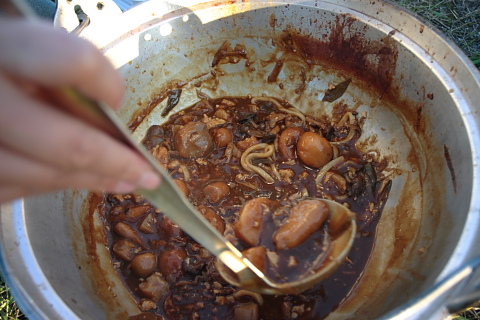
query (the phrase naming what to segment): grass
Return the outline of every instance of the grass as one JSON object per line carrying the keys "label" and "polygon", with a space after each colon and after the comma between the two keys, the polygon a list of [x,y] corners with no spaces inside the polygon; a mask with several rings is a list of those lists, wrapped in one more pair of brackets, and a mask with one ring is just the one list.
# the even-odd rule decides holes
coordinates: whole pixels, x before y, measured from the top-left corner
{"label": "grass", "polygon": [[25,320],[26,318],[21,312],[18,308],[13,297],[11,296],[10,291],[5,285],[3,280],[0,276],[0,320]]}
{"label": "grass", "polygon": [[448,37],[454,41],[466,54],[479,69],[480,67],[480,0],[392,0],[429,21],[442,31]]}
{"label": "grass", "polygon": [[451,317],[452,320],[475,320],[480,319],[480,308],[471,307],[463,311],[453,315]]}
{"label": "grass", "polygon": [[[479,69],[480,67],[480,0],[392,0],[429,21],[441,30],[444,34],[455,42],[466,54]],[[2,278],[0,276],[0,320],[25,320],[26,318],[18,308],[9,290],[5,285]],[[451,316],[451,320],[480,320],[480,308],[472,307]]]}

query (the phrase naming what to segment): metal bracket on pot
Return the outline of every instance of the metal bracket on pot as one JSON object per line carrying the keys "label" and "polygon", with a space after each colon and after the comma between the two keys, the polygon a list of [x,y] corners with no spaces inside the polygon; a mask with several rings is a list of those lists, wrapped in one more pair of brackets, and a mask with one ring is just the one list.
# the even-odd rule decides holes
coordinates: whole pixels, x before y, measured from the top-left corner
{"label": "metal bracket on pot", "polygon": [[[403,306],[394,310],[381,318],[386,320],[421,319],[423,316],[416,317],[423,312],[424,307],[433,304],[446,298],[448,302],[443,307],[447,312],[439,312],[439,315],[444,314],[449,314],[460,311],[476,302],[480,299],[480,256],[472,259],[426,291],[422,295]],[[430,313],[429,318],[432,318]]]}
{"label": "metal bracket on pot", "polygon": [[450,313],[458,312],[472,305],[480,300],[480,257],[471,260],[464,269],[468,269],[471,270],[469,276],[458,285],[456,290],[451,296],[454,298],[449,300],[446,306]]}
{"label": "metal bracket on pot", "polygon": [[64,29],[71,33],[80,34],[87,25],[98,23],[114,16],[120,15],[122,12],[118,6],[111,0],[56,0],[57,6],[54,18],[54,26]]}

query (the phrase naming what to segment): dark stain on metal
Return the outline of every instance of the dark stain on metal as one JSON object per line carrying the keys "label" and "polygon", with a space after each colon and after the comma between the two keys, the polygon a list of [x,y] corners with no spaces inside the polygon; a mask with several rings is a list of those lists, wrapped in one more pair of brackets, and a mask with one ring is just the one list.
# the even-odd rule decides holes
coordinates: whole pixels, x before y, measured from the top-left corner
{"label": "dark stain on metal", "polygon": [[416,116],[416,118],[414,122],[414,127],[416,132],[420,132],[419,131],[422,121],[423,106],[419,106],[417,109]]}
{"label": "dark stain on metal", "polygon": [[300,74],[301,81],[299,85],[295,90],[296,95],[297,94],[301,94],[304,90],[305,92],[306,86],[307,78],[306,74],[305,69],[301,69]]}
{"label": "dark stain on metal", "polygon": [[280,59],[276,61],[274,66],[270,74],[267,79],[267,80],[269,83],[274,82],[276,81],[279,74],[283,66],[283,62],[284,63],[282,59]]}
{"label": "dark stain on metal", "polygon": [[457,186],[456,177],[452,161],[450,154],[449,149],[445,144],[444,147],[444,155],[448,168],[450,172],[452,182],[455,194],[457,191]]}
{"label": "dark stain on metal", "polygon": [[356,19],[350,15],[341,15],[336,17],[335,22],[331,24],[331,33],[326,41],[320,41],[312,37],[301,35],[291,32],[287,34],[283,37],[283,43],[286,51],[294,52],[304,59],[310,65],[323,65],[350,73],[353,78],[362,80],[367,83],[376,91],[380,98],[387,94],[393,81],[396,69],[396,64],[398,56],[398,50],[396,41],[388,36],[379,40],[366,40],[362,31],[355,25]]}
{"label": "dark stain on metal", "polygon": [[225,41],[221,48],[216,52],[213,58],[212,64],[212,68],[218,65],[224,58],[227,58],[227,63],[232,63],[234,64],[239,62],[241,58],[245,59],[247,58],[247,54],[246,49],[242,46],[238,44],[237,44],[234,49],[230,48],[230,43],[229,41]]}
{"label": "dark stain on metal", "polygon": [[275,28],[277,21],[276,17],[274,13],[272,13],[272,15],[270,17],[270,27]]}
{"label": "dark stain on metal", "polygon": [[164,92],[162,93],[154,95],[150,100],[149,99],[148,105],[142,108],[139,108],[139,110],[128,124],[128,128],[132,131],[134,131],[140,124],[152,111],[154,109],[168,96],[168,92]]}

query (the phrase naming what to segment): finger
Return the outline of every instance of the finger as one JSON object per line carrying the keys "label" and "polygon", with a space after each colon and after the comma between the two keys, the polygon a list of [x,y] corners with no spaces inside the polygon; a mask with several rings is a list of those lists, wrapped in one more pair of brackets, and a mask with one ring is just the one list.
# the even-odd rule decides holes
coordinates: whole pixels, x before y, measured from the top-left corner
{"label": "finger", "polygon": [[2,165],[0,167],[0,186],[6,186],[17,187],[24,192],[23,196],[60,190],[68,188],[83,189],[88,189],[92,191],[105,191],[119,193],[125,193],[132,192],[136,185],[112,178],[89,173],[90,172],[74,172],[62,171],[44,164],[33,161],[7,149],[0,148],[0,157]]}
{"label": "finger", "polygon": [[148,164],[140,156],[124,145],[102,132],[81,121],[53,108],[49,108],[40,101],[34,100],[30,97],[22,94],[17,88],[0,75],[0,105],[2,112],[0,119],[0,143],[25,156],[65,171],[76,172],[74,171],[86,172],[123,181],[150,189],[156,187],[159,183],[159,177],[153,172]]}
{"label": "finger", "polygon": [[44,86],[61,87],[74,87],[92,99],[104,102],[115,108],[120,107],[123,98],[124,84],[118,73],[103,54],[91,43],[60,30],[52,28],[52,26],[40,21],[27,21],[15,19],[0,19],[0,67],[17,76],[28,79]]}
{"label": "finger", "polygon": [[8,201],[12,201],[14,200],[22,197],[28,193],[24,188],[16,186],[0,186],[0,203],[4,203]]}

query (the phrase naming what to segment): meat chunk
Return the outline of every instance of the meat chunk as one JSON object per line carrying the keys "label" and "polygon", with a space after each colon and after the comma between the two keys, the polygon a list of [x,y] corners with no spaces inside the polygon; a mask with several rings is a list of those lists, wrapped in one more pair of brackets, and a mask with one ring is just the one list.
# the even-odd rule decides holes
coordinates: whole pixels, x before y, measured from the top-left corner
{"label": "meat chunk", "polygon": [[112,248],[113,252],[121,259],[125,261],[131,261],[135,255],[139,248],[136,244],[129,240],[125,239],[118,239],[114,244]]}
{"label": "meat chunk", "polygon": [[277,231],[274,235],[274,243],[277,249],[282,250],[295,247],[302,243],[323,225],[328,218],[330,213],[328,207],[322,201],[316,200],[303,200],[293,207],[286,221]]}
{"label": "meat chunk", "polygon": [[159,257],[158,266],[160,271],[167,281],[173,283],[177,281],[183,274],[182,265],[187,255],[186,250],[179,248],[175,248],[171,249],[168,249],[162,252]]}
{"label": "meat chunk", "polygon": [[131,268],[134,273],[140,277],[146,277],[153,273],[156,267],[156,256],[153,254],[149,252],[145,252],[140,254],[139,254],[134,257],[131,262]]}
{"label": "meat chunk", "polygon": [[118,222],[114,228],[114,232],[120,236],[130,240],[139,245],[144,246],[144,244],[141,238],[136,230],[127,224],[122,222]]}
{"label": "meat chunk", "polygon": [[272,211],[276,205],[274,201],[264,198],[255,198],[245,203],[240,212],[239,220],[237,222],[234,227],[235,235],[243,241],[252,246],[256,246],[260,243],[260,239],[264,222],[264,216],[270,216]]}
{"label": "meat chunk", "polygon": [[207,155],[213,150],[214,146],[213,139],[209,132],[208,128],[204,123],[200,122],[190,122],[183,126],[179,129],[174,138],[174,142],[175,150],[184,158],[193,158],[202,157]]}
{"label": "meat chunk", "polygon": [[224,233],[225,229],[225,223],[223,219],[212,209],[208,207],[203,206],[199,206],[198,209],[199,211],[210,223],[216,229],[222,234]]}
{"label": "meat chunk", "polygon": [[162,278],[161,274],[157,272],[153,274],[149,277],[143,282],[139,286],[139,290],[141,294],[155,302],[159,302],[162,298],[169,290],[169,286],[167,282]]}
{"label": "meat chunk", "polygon": [[296,146],[298,141],[300,137],[304,132],[304,130],[300,128],[296,127],[292,127],[284,129],[280,135],[278,143],[278,149],[279,153],[283,158],[288,159],[295,159],[296,150]]}
{"label": "meat chunk", "polygon": [[310,167],[315,168],[319,168],[325,165],[332,159],[333,155],[333,149],[329,142],[319,134],[312,132],[306,132],[299,137],[297,145],[297,154],[302,163]]}
{"label": "meat chunk", "polygon": [[216,181],[218,182],[213,182],[207,185],[203,190],[203,191],[207,198],[211,200],[214,204],[220,201],[229,195],[230,191],[229,187],[225,182],[221,181]]}
{"label": "meat chunk", "polygon": [[150,151],[154,158],[163,166],[165,166],[169,163],[170,159],[170,157],[167,148],[164,147],[160,145],[156,145],[158,146],[153,147]]}
{"label": "meat chunk", "polygon": [[242,251],[243,256],[247,259],[256,267],[261,271],[263,272],[265,267],[266,251],[265,247],[261,246],[256,246],[258,247],[253,247],[246,250]]}
{"label": "meat chunk", "polygon": [[256,303],[252,302],[248,302],[248,303],[239,304],[235,307],[234,314],[234,319],[237,320],[255,320],[259,319],[259,315],[258,306]]}

